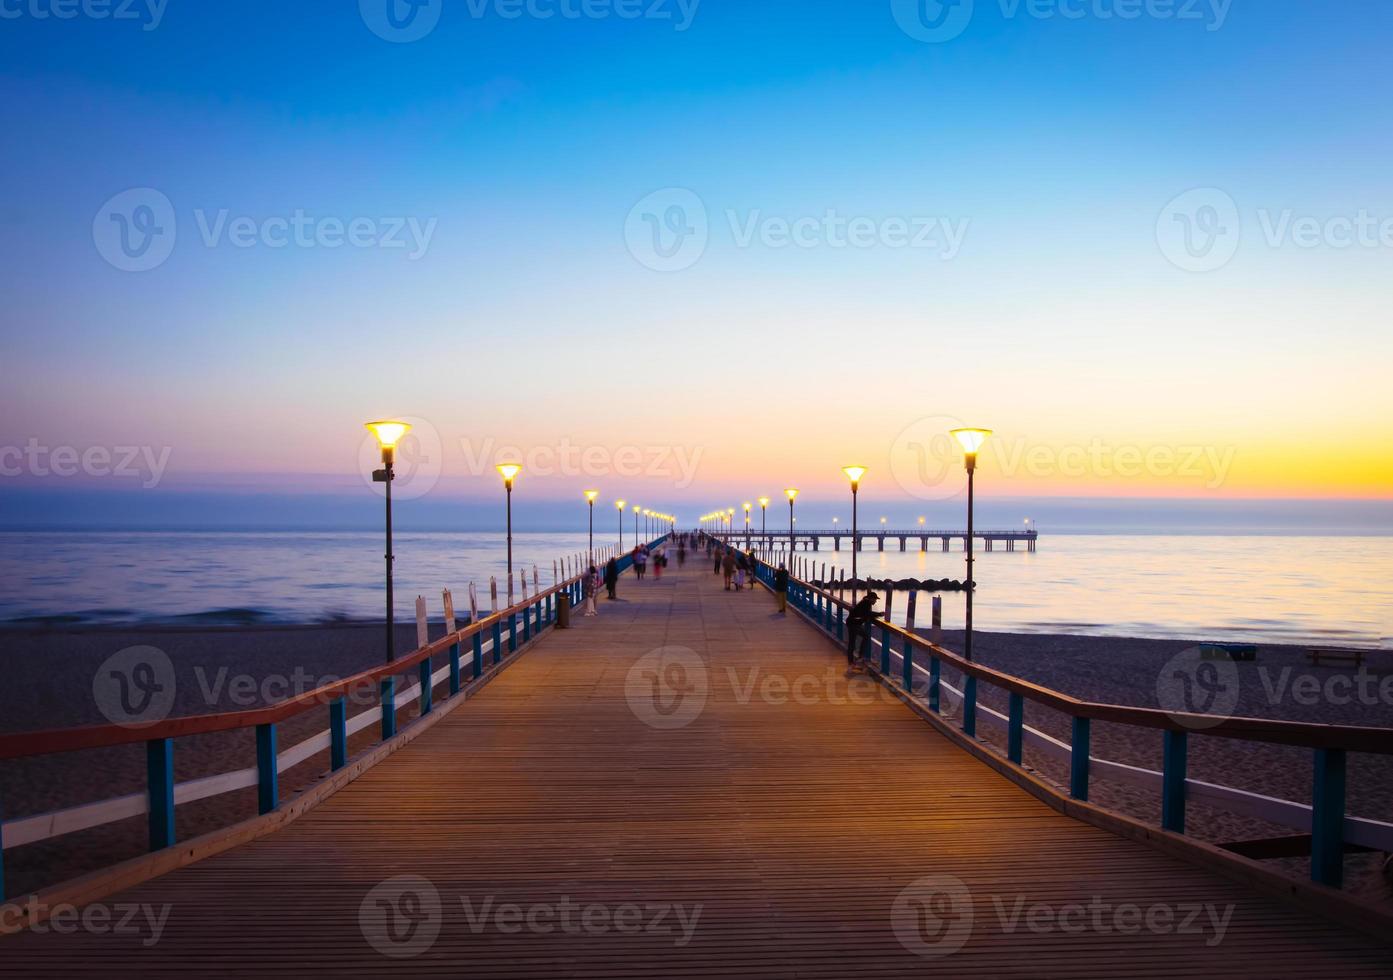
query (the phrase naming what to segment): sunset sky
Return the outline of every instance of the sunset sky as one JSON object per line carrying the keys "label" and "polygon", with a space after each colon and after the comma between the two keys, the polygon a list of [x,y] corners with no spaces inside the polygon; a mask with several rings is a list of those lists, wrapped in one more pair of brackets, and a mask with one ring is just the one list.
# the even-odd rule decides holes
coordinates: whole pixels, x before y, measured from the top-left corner
{"label": "sunset sky", "polygon": [[[100,501],[154,481],[149,494],[367,495],[364,421],[394,415],[417,419],[422,496],[489,499],[497,492],[496,455],[513,447],[532,464],[520,484],[539,499],[568,500],[589,484],[613,496],[648,496],[686,517],[795,484],[827,499],[843,492],[842,463],[868,465],[867,492],[907,513],[954,498],[961,468],[944,436],[955,423],[995,428],[981,475],[993,496],[1031,498],[1393,498],[1393,337],[1388,317],[1393,248],[1391,6],[1258,0],[1198,4],[1200,19],[1107,16],[1118,4],[1096,0],[1081,19],[1036,16],[1019,4],[981,0],[959,37],[924,42],[898,26],[903,4],[778,0],[637,6],[654,17],[505,17],[494,3],[446,3],[434,30],[400,44],[376,34],[356,3],[170,4],[156,22],[22,17],[1,21],[0,287],[5,295],[0,523],[28,520],[36,487],[84,492],[62,519],[109,518]],[[111,261],[112,199],[135,188],[167,198],[177,232],[166,260],[137,272]],[[54,475],[45,453],[142,446],[160,473]],[[707,229],[704,248],[681,268],[664,270],[643,236],[665,232],[674,200]],[[329,218],[404,246],[284,242],[298,214],[321,234]],[[1177,235],[1218,227],[1219,252],[1177,251]],[[848,223],[866,231],[866,244],[841,242]]]}

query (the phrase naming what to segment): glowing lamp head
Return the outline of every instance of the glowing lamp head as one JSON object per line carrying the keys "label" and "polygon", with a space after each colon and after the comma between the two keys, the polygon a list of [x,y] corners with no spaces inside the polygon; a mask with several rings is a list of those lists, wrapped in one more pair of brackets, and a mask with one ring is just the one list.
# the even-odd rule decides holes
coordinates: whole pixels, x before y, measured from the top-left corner
{"label": "glowing lamp head", "polygon": [[599,492],[595,490],[587,490],[583,492],[585,498],[589,504],[593,505],[599,494]]}
{"label": "glowing lamp head", "polygon": [[633,505],[632,510],[634,514],[638,514],[640,511],[640,505]]}
{"label": "glowing lamp head", "polygon": [[921,515],[918,519],[918,523],[921,527],[926,523],[926,518]]}
{"label": "glowing lamp head", "polygon": [[853,488],[857,487],[859,483],[866,471],[866,467],[859,465],[849,465],[843,467],[842,470],[849,480]]}
{"label": "glowing lamp head", "polygon": [[621,511],[625,510],[626,505],[625,501],[621,499],[616,501],[616,508]]}
{"label": "glowing lamp head", "polygon": [[979,428],[960,428],[950,431],[957,440],[967,455],[975,455],[992,434],[992,430]]}
{"label": "glowing lamp head", "polygon": [[800,491],[796,488],[787,488],[783,491],[790,502],[794,501],[798,496]]}
{"label": "glowing lamp head", "polygon": [[767,508],[770,501],[770,497],[761,497],[757,499],[762,509]]}
{"label": "glowing lamp head", "polygon": [[366,423],[365,426],[375,437],[380,447],[384,463],[391,463],[395,448],[410,430],[412,426],[406,422],[384,420]]}
{"label": "glowing lamp head", "polygon": [[497,472],[501,475],[504,480],[507,487],[511,489],[514,479],[520,472],[522,468],[521,464],[511,463],[501,463],[496,466]]}
{"label": "glowing lamp head", "polygon": [[746,502],[742,504],[744,512],[748,513],[752,510],[752,505],[750,502]]}

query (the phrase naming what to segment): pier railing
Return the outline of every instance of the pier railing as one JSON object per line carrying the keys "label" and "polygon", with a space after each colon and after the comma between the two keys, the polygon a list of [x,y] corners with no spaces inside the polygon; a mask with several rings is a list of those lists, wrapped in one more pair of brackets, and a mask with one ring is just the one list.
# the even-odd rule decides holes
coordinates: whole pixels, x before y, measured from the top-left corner
{"label": "pier railing", "polygon": [[[278,775],[328,750],[331,776],[356,761],[349,756],[348,737],[377,723],[381,745],[399,734],[399,712],[419,701],[419,714],[400,731],[423,720],[435,710],[435,689],[445,684],[447,700],[463,693],[470,682],[481,680],[511,654],[557,624],[558,597],[565,594],[574,607],[582,601],[582,573],[474,621],[393,661],[274,704],[251,709],[183,716],[146,724],[106,724],[0,735],[0,760],[142,743],[146,746],[147,791],[0,822],[0,901],[6,898],[3,853],[9,849],[147,814],[150,852],[175,847],[177,806],[256,786],[259,816],[272,813],[282,806]],[[195,735],[254,729],[256,762],[252,767],[176,783],[174,776],[174,740]],[[329,727],[285,750],[278,749],[278,725],[309,711],[327,709]],[[349,695],[376,688],[378,704],[351,716],[347,712]],[[620,573],[632,566],[631,554],[616,556]],[[398,691],[397,677],[415,674],[414,682]],[[666,534],[648,543],[655,548],[667,540]],[[436,670],[437,656],[446,661]]]}
{"label": "pier railing", "polygon": [[[1345,844],[1393,854],[1393,823],[1346,814],[1347,754],[1353,752],[1393,755],[1393,729],[1210,715],[1085,701],[965,659],[918,634],[880,619],[870,629],[869,646],[880,680],[936,716],[942,716],[946,695],[960,700],[959,725],[962,734],[975,741],[980,724],[1005,731],[1006,761],[1020,769],[1026,745],[1067,766],[1071,798],[1087,803],[1092,778],[1103,777],[1159,791],[1161,800],[1158,824],[1162,830],[1184,835],[1187,803],[1196,803],[1286,826],[1311,835],[1311,877],[1315,882],[1337,888],[1343,883]],[[1188,742],[1192,735],[1305,747],[1313,752],[1312,806],[1188,777]],[[1091,725],[1095,720],[1157,730],[1163,742],[1163,769],[1158,771],[1096,757],[1091,754]],[[819,630],[840,643],[846,643],[846,619],[852,605],[833,593],[789,575],[789,605]],[[1072,720],[1070,743],[1023,724],[1026,701],[1062,712]],[[1006,693],[1008,708],[1005,714],[979,702],[978,684],[990,685]],[[761,559],[757,578],[772,590],[775,568]],[[943,679],[945,665],[962,673],[961,691]]]}

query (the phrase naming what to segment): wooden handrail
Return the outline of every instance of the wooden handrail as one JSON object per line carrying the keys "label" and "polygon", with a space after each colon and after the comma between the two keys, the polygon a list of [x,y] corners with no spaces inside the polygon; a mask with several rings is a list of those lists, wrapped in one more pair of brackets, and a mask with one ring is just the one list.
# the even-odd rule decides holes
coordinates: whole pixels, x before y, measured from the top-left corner
{"label": "wooden handrail", "polygon": [[[1315,748],[1329,748],[1393,755],[1393,728],[1325,724],[1236,716],[1210,715],[1087,701],[965,659],[939,645],[885,620],[876,620],[876,628],[887,630],[902,642],[907,641],[963,673],[1074,717],[1164,730]],[[790,581],[810,593],[821,596],[838,608],[849,611],[851,604],[827,591],[790,576]],[[761,559],[756,559],[772,570],[773,566]]]}
{"label": "wooden handrail", "polygon": [[182,716],[142,725],[104,724],[16,733],[0,734],[0,759],[12,759],[248,728],[281,722],[311,708],[326,705],[358,688],[404,672],[429,658],[441,653],[525,609],[571,586],[582,577],[576,575],[505,609],[492,613],[393,662],[369,669],[269,706],[227,712]]}

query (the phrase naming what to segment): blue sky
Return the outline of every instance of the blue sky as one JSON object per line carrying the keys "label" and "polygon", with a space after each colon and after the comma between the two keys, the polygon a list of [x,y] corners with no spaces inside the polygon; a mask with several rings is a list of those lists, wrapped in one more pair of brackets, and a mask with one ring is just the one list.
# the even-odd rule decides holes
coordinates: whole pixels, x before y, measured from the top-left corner
{"label": "blue sky", "polygon": [[[167,493],[233,478],[329,488],[355,471],[363,419],[391,414],[427,418],[443,436],[447,494],[492,494],[491,476],[460,465],[459,440],[488,437],[527,448],[565,432],[584,444],[701,446],[706,460],[687,509],[697,514],[751,481],[814,483],[853,455],[883,474],[896,432],[924,416],[968,417],[1054,448],[1101,436],[1150,446],[1201,442],[1239,447],[1234,479],[1219,496],[1389,496],[1389,472],[1353,461],[1349,446],[1393,450],[1393,407],[1381,376],[1393,350],[1386,318],[1390,248],[1264,245],[1259,213],[1393,218],[1389,161],[1393,9],[1382,3],[1177,2],[1196,18],[1115,16],[1128,0],[1067,2],[1082,18],[1038,15],[1057,6],[978,0],[964,33],[940,44],[911,39],[885,2],[700,2],[686,31],[669,19],[503,17],[498,3],[445,0],[437,28],[413,43],[388,43],[369,29],[356,3],[168,3],[156,26],[129,20],[39,17],[51,0],[4,0],[0,31],[0,286],[4,291],[4,444],[172,446]],[[257,221],[287,216],[417,220],[433,228],[427,250],[202,245],[197,222],[220,212]],[[739,246],[737,224],[831,213],[879,222],[929,217],[967,223],[961,249],[949,259],[923,249]],[[1190,188],[1221,188],[1243,213],[1243,241],[1231,264],[1198,275],[1175,267],[1157,246],[1158,213]],[[657,273],[626,250],[625,225],[638,201],[667,187],[694,191],[710,217],[710,244],[690,269]],[[157,188],[177,214],[178,244],[157,269],[126,273],[103,258],[92,232],[106,202],[129,188]],[[817,425],[771,443],[754,412],[766,389],[817,409]],[[999,484],[1014,494],[1110,494],[1107,484]],[[1160,480],[1119,493],[1186,496],[1194,489]],[[580,485],[561,474],[537,489],[564,498]],[[636,7],[681,17],[676,2]],[[690,368],[653,380],[667,362]]]}

